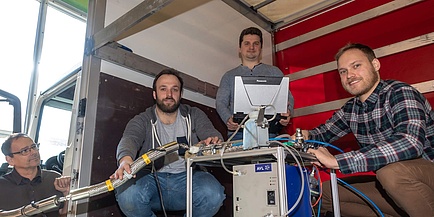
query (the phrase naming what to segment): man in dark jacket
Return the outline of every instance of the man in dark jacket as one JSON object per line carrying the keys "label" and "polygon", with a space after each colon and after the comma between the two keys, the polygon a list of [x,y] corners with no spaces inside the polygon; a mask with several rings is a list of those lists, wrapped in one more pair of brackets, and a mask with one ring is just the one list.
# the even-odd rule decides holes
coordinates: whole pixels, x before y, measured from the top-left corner
{"label": "man in dark jacket", "polygon": [[[40,168],[40,163],[39,144],[35,144],[33,140],[28,135],[21,133],[17,133],[9,136],[2,145],[2,151],[9,165],[13,166],[13,170],[0,178],[0,210],[7,211],[14,210],[38,201],[57,195],[60,197],[68,195],[70,187],[70,177],[63,177],[58,173],[54,171],[46,170]],[[59,210],[50,210],[38,216],[58,216],[62,214],[66,215],[67,209],[66,207]]]}
{"label": "man in dark jacket", "polygon": [[[199,143],[209,144],[221,142],[222,138],[221,134],[216,130],[204,112],[197,108],[186,105],[180,103],[183,85],[183,81],[176,71],[171,69],[166,69],[159,73],[153,81],[153,94],[156,104],[129,121],[117,149],[117,158],[119,167],[111,178],[122,179],[124,170],[131,174],[130,166],[138,153],[142,155],[150,150],[173,141],[183,142],[192,145]],[[124,214],[129,217],[146,216],[155,217],[154,212],[164,210],[186,210],[186,169],[185,160],[176,153],[166,155],[163,166],[148,174],[138,174],[136,179],[131,180],[120,188],[116,189],[116,197],[119,205]],[[193,216],[212,216],[217,213],[225,197],[223,186],[209,172],[195,171],[193,175]]]}

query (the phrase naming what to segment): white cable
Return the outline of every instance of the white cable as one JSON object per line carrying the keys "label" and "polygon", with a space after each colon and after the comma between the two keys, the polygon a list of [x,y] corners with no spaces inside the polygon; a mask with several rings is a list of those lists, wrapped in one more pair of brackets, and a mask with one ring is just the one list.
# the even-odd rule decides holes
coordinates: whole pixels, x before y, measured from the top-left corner
{"label": "white cable", "polygon": [[248,117],[248,115],[246,115],[239,125],[235,132],[230,136],[226,142],[230,142],[232,139],[236,134],[242,126],[247,119]]}
{"label": "white cable", "polygon": [[272,105],[268,105],[264,107],[264,113],[265,115],[265,111],[266,107],[270,107],[273,108],[274,112],[274,114],[272,118],[266,120],[269,122],[270,122],[275,119],[277,115],[275,107]]}
{"label": "white cable", "polygon": [[187,127],[187,137],[188,145],[190,146],[192,145],[191,136],[191,117],[189,113],[188,116],[184,119],[186,119]]}
{"label": "white cable", "polygon": [[298,205],[300,202],[304,192],[304,186],[305,181],[303,169],[302,170],[301,164],[298,159],[294,154],[293,151],[286,146],[282,143],[278,141],[273,141],[285,148],[292,156],[295,160],[300,171],[301,179],[301,187],[299,195],[296,201],[293,205],[287,212],[284,216],[288,216]]}
{"label": "white cable", "polygon": [[156,121],[155,124],[151,121],[153,120],[150,120],[152,128],[152,138],[153,146],[154,150],[156,148],[154,144],[155,139],[160,147],[161,145],[162,147],[162,145],[161,141],[160,141],[156,131]]}
{"label": "white cable", "polygon": [[220,155],[220,158],[221,164],[225,171],[226,171],[231,174],[236,176],[240,175],[239,172],[232,171],[228,169],[227,168],[224,163],[223,160],[223,156],[225,148],[227,144],[224,144],[222,147]]}
{"label": "white cable", "polygon": [[276,138],[289,138],[287,139],[291,140],[291,135],[287,134],[282,134],[275,137]]}

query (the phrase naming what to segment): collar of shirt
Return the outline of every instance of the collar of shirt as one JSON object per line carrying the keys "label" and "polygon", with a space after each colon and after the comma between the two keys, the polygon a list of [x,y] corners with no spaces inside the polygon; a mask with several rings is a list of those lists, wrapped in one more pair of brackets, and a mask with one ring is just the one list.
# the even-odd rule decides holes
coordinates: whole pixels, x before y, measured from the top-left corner
{"label": "collar of shirt", "polygon": [[369,97],[363,102],[360,101],[359,97],[357,97],[355,98],[356,102],[355,102],[357,106],[361,107],[366,110],[368,110],[374,107],[375,107],[376,103],[379,99],[380,93],[383,88],[384,84],[385,85],[383,80],[380,80],[379,84],[376,87]]}
{"label": "collar of shirt", "polygon": [[7,175],[7,179],[9,179],[9,180],[17,185],[23,185],[31,183],[32,184],[42,183],[41,169],[39,166],[37,174],[33,180],[31,181],[27,178],[23,177],[14,169],[8,174]]}
{"label": "collar of shirt", "polygon": [[[253,70],[257,67],[263,64],[261,63],[263,62],[261,62],[257,64],[251,69]],[[250,70],[250,68],[248,68],[248,67],[243,65],[242,63],[241,66],[249,69]]]}

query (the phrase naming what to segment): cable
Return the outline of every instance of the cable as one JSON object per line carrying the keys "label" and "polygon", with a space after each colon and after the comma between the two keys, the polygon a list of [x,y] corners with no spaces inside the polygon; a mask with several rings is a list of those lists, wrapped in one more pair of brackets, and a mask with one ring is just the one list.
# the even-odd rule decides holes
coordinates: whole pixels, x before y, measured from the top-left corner
{"label": "cable", "polygon": [[[375,209],[379,215],[380,216],[384,217],[383,213],[381,211],[375,203],[364,194],[360,191],[355,188],[341,179],[337,178],[338,182],[352,190],[353,192],[361,196],[369,202]],[[330,147],[342,153],[344,153],[345,152],[341,149],[335,146],[328,143],[323,142],[314,140],[307,140],[304,142],[316,143],[324,145],[326,147]],[[321,202],[319,205],[318,213],[320,213]],[[321,184],[322,186],[322,183]]]}
{"label": "cable", "polygon": [[341,149],[333,145],[328,143],[315,140],[305,140],[306,143],[315,143],[324,145],[325,147],[329,147],[334,148],[334,149],[339,151],[339,152],[343,153],[345,152]]}
{"label": "cable", "polygon": [[[290,148],[292,148],[295,150],[293,147],[284,145],[284,144],[278,141],[273,141],[273,143],[275,143],[285,148],[292,156],[296,162],[300,172],[301,182],[301,187],[299,195],[296,201],[290,209],[286,212],[284,216],[288,216],[298,205],[300,202],[303,195],[305,184],[305,179],[303,170],[301,166],[302,165],[299,161],[298,159]],[[301,156],[300,157],[301,159]]]}
{"label": "cable", "polygon": [[232,140],[232,139],[236,134],[242,126],[247,119],[248,117],[248,115],[246,115],[239,125],[237,129],[235,131],[228,139],[226,142],[228,142]]}
{"label": "cable", "polygon": [[152,171],[151,171],[154,175],[155,180],[157,185],[157,187],[159,194],[161,207],[163,211],[165,217],[167,217],[166,209],[165,209],[163,197],[160,183],[159,181],[157,172],[155,168],[155,164],[153,161],[152,166]]}
{"label": "cable", "polygon": [[30,216],[41,213],[45,211],[50,210],[54,208],[58,208],[61,203],[67,201],[75,201],[99,195],[104,193],[109,192],[114,190],[125,183],[133,177],[137,172],[157,159],[162,157],[169,153],[175,152],[180,148],[177,142],[172,142],[160,147],[155,148],[158,150],[153,150],[149,151],[142,155],[134,161],[131,165],[131,174],[125,171],[124,172],[124,177],[122,180],[118,179],[109,179],[105,181],[89,186],[71,190],[69,194],[60,198],[56,195],[36,202],[38,206],[37,208],[28,205],[12,210],[6,211],[0,210],[0,216]]}
{"label": "cable", "polygon": [[291,137],[291,135],[287,134],[281,134],[275,137],[276,138],[287,138],[288,140],[292,140]]}
{"label": "cable", "polygon": [[273,108],[274,112],[272,113],[274,113],[272,117],[269,119],[266,120],[269,122],[273,121],[276,117],[277,115],[275,107],[272,105],[268,105],[263,108],[264,110],[268,107],[269,107]]}
{"label": "cable", "polygon": [[340,183],[347,187],[351,190],[357,194],[361,196],[365,199],[374,207],[377,212],[378,215],[382,217],[384,217],[384,215],[376,204],[364,194],[363,193],[341,179],[339,178],[336,179],[340,182],[338,183]]}
{"label": "cable", "polygon": [[[364,194],[360,191],[355,188],[341,179],[337,178],[338,181],[345,186],[346,186],[350,189],[355,193],[361,196],[369,202],[375,209],[380,216],[384,217],[383,213],[381,211],[375,203]],[[341,149],[335,146],[328,143],[315,140],[307,140],[304,142],[316,143],[324,145],[326,147],[330,147],[342,153],[344,153],[345,152]],[[321,212],[320,211],[321,202],[319,205],[319,211],[317,212]]]}
{"label": "cable", "polygon": [[187,137],[188,145],[192,145],[191,134],[192,130],[191,129],[191,117],[189,113],[186,118],[187,130]]}
{"label": "cable", "polygon": [[270,141],[287,141],[288,139],[289,138],[280,137],[276,137],[274,138],[269,138]]}
{"label": "cable", "polygon": [[220,161],[222,166],[225,171],[231,174],[237,176],[241,174],[238,172],[232,171],[228,169],[227,168],[225,165],[223,161],[223,157],[224,151],[226,147],[227,144],[224,144],[221,150],[220,157]]}
{"label": "cable", "polygon": [[320,201],[318,205],[318,217],[320,217],[320,213],[322,201],[322,197],[319,201]]}
{"label": "cable", "polygon": [[319,195],[316,202],[312,205],[312,207],[316,206],[322,198],[322,181],[320,175],[319,170],[316,165],[313,165],[313,167],[317,174],[318,178],[319,185],[318,185],[319,187],[318,192],[319,190]]}

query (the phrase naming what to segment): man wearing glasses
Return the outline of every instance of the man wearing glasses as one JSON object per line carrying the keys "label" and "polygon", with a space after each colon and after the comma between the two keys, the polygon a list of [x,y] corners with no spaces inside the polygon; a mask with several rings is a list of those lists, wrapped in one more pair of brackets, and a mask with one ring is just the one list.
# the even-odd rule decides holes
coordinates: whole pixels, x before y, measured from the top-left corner
{"label": "man wearing glasses", "polygon": [[[40,163],[39,144],[35,144],[33,140],[28,135],[21,133],[17,133],[9,136],[2,145],[1,149],[9,165],[13,166],[13,170],[0,178],[0,210],[13,210],[55,195],[62,196],[69,194],[70,184],[70,177],[63,177],[57,172],[40,168]],[[37,216],[58,216],[67,212],[66,205],[58,211],[52,211]]]}

